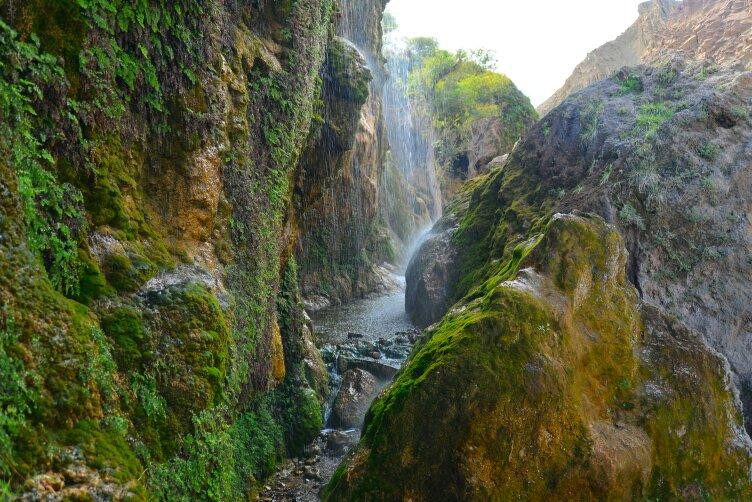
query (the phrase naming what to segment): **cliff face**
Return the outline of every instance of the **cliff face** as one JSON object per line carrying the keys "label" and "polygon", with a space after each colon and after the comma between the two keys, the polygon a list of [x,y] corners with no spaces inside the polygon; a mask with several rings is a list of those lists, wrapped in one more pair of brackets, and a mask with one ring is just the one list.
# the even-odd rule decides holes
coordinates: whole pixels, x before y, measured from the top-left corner
{"label": "cliff face", "polygon": [[339,302],[368,293],[381,286],[380,278],[373,267],[389,258],[379,246],[377,229],[379,183],[382,173],[387,145],[382,114],[381,91],[385,77],[381,51],[381,16],[384,6],[382,2],[344,2],[338,15],[338,33],[342,36],[337,43],[337,53],[331,53],[322,77],[324,85],[320,103],[323,107],[321,122],[310,139],[308,148],[303,157],[305,177],[300,187],[303,197],[300,209],[300,220],[304,229],[298,252],[302,270],[303,293],[325,303]]}
{"label": "cliff face", "polygon": [[0,314],[0,477],[31,498],[48,496],[141,497],[148,493],[172,499],[207,497],[219,500],[246,498],[282,455],[299,451],[320,429],[323,382],[316,354],[307,353],[304,337],[311,334],[304,321],[293,251],[299,231],[292,203],[300,156],[309,132],[324,56],[342,48],[332,39],[333,5],[329,0],[282,2],[146,2],[37,2],[0,2],[0,68],[2,179]]}
{"label": "cliff face", "polygon": [[409,497],[429,501],[436,492],[458,499],[534,498],[651,499],[691,498],[748,499],[752,445],[743,427],[742,409],[749,415],[748,388],[750,365],[740,342],[746,338],[750,285],[749,174],[751,73],[726,69],[709,72],[710,65],[674,61],[656,68],[629,68],[574,95],[536,124],[504,162],[468,185],[450,206],[408,269],[408,299],[414,287],[413,314],[422,312],[428,328],[393,384],[370,407],[360,445],[339,468],[326,491],[328,499]]}
{"label": "cliff face", "polygon": [[613,74],[624,66],[630,66],[642,63],[655,64],[677,55],[689,59],[714,61],[718,65],[748,68],[752,60],[752,12],[746,0],[694,0],[679,2],[672,0],[652,0],[639,5],[639,19],[624,33],[616,39],[591,52],[583,62],[577,66],[562,88],[538,108],[541,117],[557,106],[569,95]]}
{"label": "cliff face", "polygon": [[313,132],[302,158],[304,176],[298,188],[300,195],[299,218],[303,232],[298,251],[303,292],[308,297],[307,308],[314,309],[395,286],[388,273],[381,265],[387,263],[397,264],[416,232],[431,221],[428,205],[415,191],[421,181],[405,175],[386,152],[401,147],[400,130],[394,129],[388,133],[384,107],[384,86],[389,79],[382,54],[381,18],[386,2],[343,2],[338,18],[337,31],[341,37],[332,48],[322,75],[323,87],[319,107],[320,120]]}

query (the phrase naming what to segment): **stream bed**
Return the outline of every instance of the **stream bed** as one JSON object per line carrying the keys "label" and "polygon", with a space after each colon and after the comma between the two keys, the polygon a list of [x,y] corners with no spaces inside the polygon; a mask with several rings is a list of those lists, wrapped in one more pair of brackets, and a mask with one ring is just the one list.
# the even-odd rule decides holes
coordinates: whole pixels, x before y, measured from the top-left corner
{"label": "stream bed", "polygon": [[304,457],[288,460],[276,474],[269,479],[260,495],[261,501],[318,501],[320,491],[327,482],[347,452],[359,440],[363,417],[372,401],[391,380],[403,361],[409,354],[419,334],[404,310],[404,277],[396,277],[399,288],[391,292],[354,301],[344,305],[328,308],[313,315],[315,340],[329,371],[331,394],[325,412],[325,426],[315,441],[307,448]]}

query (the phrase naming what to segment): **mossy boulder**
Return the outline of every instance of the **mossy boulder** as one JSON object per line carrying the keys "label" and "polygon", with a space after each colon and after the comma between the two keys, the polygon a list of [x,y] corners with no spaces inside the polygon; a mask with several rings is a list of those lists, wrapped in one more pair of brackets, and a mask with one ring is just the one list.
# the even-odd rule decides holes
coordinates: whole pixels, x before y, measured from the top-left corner
{"label": "mossy boulder", "polygon": [[749,477],[750,451],[722,359],[703,344],[696,333],[653,308],[641,305],[625,274],[627,255],[620,233],[597,216],[572,214],[552,216],[520,257],[510,256],[492,268],[498,272],[486,279],[426,334],[390,387],[374,403],[368,412],[361,442],[337,470],[326,490],[324,500],[435,500],[502,499],[561,499],[744,498],[751,495]]}
{"label": "mossy boulder", "polygon": [[[451,270],[456,270],[456,281],[451,276],[443,288],[449,291],[444,311],[494,273],[499,259],[538,232],[553,213],[579,210],[595,213],[619,227],[629,252],[628,277],[643,300],[679,318],[730,361],[733,376],[745,407],[750,408],[749,386],[752,362],[737,333],[752,330],[745,313],[752,299],[749,277],[750,239],[743,218],[752,196],[745,181],[751,177],[747,151],[752,127],[748,110],[751,97],[750,73],[715,69],[709,64],[690,64],[675,59],[657,67],[628,68],[570,97],[531,129],[507,158],[489,173],[464,186],[457,198],[451,202],[436,230],[450,230],[452,249],[459,252]],[[408,290],[415,287],[416,298],[431,299],[429,292],[421,287],[419,270],[413,281],[408,275]]]}
{"label": "mossy boulder", "polygon": [[[149,348],[152,352],[151,363],[156,380],[154,389],[164,400],[164,416],[155,418],[165,420],[160,426],[162,439],[170,441],[191,431],[193,427],[193,417],[203,411],[223,402],[228,368],[231,337],[230,325],[216,297],[204,284],[189,283],[149,292],[147,298],[151,313],[148,318],[151,341]],[[127,318],[118,326],[129,333],[121,338],[138,336],[139,325],[136,318]]]}

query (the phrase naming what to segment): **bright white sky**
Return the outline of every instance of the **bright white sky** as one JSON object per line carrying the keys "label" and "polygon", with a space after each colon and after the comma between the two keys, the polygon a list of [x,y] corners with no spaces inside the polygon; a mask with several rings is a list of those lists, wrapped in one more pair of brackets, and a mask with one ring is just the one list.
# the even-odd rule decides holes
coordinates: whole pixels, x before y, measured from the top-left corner
{"label": "bright white sky", "polygon": [[536,107],[561,86],[577,64],[583,60],[588,52],[615,38],[624,31],[637,19],[639,0],[391,0],[387,8],[395,17],[399,26],[399,34],[406,37],[429,36],[438,39],[441,47],[449,50],[482,48],[495,51],[498,61],[498,70],[510,77],[523,92],[528,95]]}

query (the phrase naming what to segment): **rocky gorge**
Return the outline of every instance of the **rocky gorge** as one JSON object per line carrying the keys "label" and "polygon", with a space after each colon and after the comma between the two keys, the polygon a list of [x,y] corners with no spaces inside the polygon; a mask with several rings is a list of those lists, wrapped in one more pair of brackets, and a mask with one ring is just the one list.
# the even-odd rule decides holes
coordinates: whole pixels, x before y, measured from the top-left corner
{"label": "rocky gorge", "polygon": [[590,54],[561,89],[538,111],[484,51],[446,51],[433,38],[397,39],[385,11],[387,0],[37,0],[0,2],[0,500],[749,500],[752,496],[751,228],[752,110],[752,12],[745,0],[652,0],[641,5],[639,19],[624,35]]}

